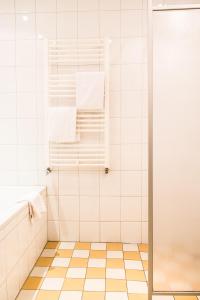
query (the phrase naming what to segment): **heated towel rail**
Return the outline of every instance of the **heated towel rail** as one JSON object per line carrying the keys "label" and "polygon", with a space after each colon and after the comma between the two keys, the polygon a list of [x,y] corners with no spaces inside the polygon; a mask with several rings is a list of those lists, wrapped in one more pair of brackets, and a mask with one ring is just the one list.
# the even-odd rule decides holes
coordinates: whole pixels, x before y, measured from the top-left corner
{"label": "heated towel rail", "polygon": [[64,40],[48,40],[46,45],[47,51],[47,75],[46,73],[47,81],[46,93],[47,105],[47,113],[49,107],[56,106],[69,106],[75,104],[76,96],[76,72],[84,71],[100,71],[105,73],[105,84],[104,109],[100,111],[99,110],[77,111],[77,133],[80,138],[78,142],[74,143],[55,143],[49,142],[47,137],[47,152],[48,162],[47,173],[53,169],[75,167],[82,168],[103,168],[108,174],[109,166],[109,77],[110,79],[109,70],[110,61],[109,57],[111,40],[107,39],[91,39],[87,40],[73,39],[75,40],[68,39]]}

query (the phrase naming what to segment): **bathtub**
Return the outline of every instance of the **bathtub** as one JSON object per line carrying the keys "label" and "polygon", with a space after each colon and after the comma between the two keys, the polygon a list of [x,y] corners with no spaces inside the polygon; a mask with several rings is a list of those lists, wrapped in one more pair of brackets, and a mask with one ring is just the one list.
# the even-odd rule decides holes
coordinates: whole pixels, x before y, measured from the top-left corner
{"label": "bathtub", "polygon": [[25,200],[29,193],[34,192],[40,193],[46,203],[46,187],[0,187],[0,300],[14,300],[40,254],[44,247],[47,241],[47,213],[44,213],[40,219],[34,219],[31,223],[30,220],[28,210],[28,202]]}

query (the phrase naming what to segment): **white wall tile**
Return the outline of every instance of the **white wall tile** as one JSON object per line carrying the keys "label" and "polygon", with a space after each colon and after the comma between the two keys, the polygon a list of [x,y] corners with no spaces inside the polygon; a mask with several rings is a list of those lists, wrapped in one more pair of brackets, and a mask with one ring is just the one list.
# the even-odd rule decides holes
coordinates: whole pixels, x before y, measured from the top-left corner
{"label": "white wall tile", "polygon": [[143,87],[144,81],[144,75],[143,68],[141,64],[125,64],[127,65],[122,65],[122,74],[121,72],[122,80],[122,90],[141,90],[145,87]]}
{"label": "white wall tile", "polygon": [[142,222],[142,242],[144,243],[148,243],[148,222]]}
{"label": "white wall tile", "polygon": [[15,0],[15,8],[16,12],[24,12],[22,13],[30,12],[34,12],[35,10],[35,0]]}
{"label": "white wall tile", "polygon": [[78,10],[98,10],[99,5],[98,4],[98,0],[77,0],[78,2]]}
{"label": "white wall tile", "polygon": [[141,0],[122,0],[121,5],[122,5],[122,9],[142,9],[143,7],[143,1]]}
{"label": "white wall tile", "polygon": [[121,194],[124,196],[141,196],[141,174],[140,172],[128,171],[122,171],[121,174]]}
{"label": "white wall tile", "polygon": [[101,242],[120,242],[120,222],[101,222],[101,228],[100,230],[101,234]]}
{"label": "white wall tile", "polygon": [[90,12],[90,11],[85,12],[81,11],[83,12],[78,12],[78,37],[81,38],[97,38],[99,35],[99,22],[98,13],[99,12],[95,11]]}
{"label": "white wall tile", "polygon": [[80,196],[80,220],[83,221],[99,221],[99,197],[89,196]]}
{"label": "white wall tile", "polygon": [[141,143],[142,141],[142,128],[141,119],[137,118],[122,118],[121,123],[121,142],[125,144],[137,143]]}
{"label": "white wall tile", "polygon": [[141,221],[141,198],[139,197],[122,197],[121,200],[121,221]]}
{"label": "white wall tile", "polygon": [[120,144],[120,118],[111,118],[110,121],[110,144],[112,145],[116,144]]}
{"label": "white wall tile", "polygon": [[56,196],[48,196],[47,202],[48,206],[47,204],[48,210],[48,218],[50,221],[57,220],[58,220],[59,212],[59,210],[58,205],[59,207],[58,197]]}
{"label": "white wall tile", "polygon": [[142,22],[142,11],[140,10],[124,10],[123,12],[122,10],[121,21],[121,28],[122,32],[121,33],[123,37],[138,37],[142,35],[142,27],[143,29]]}
{"label": "white wall tile", "polygon": [[35,15],[33,14],[28,13],[24,14],[16,14],[16,38],[19,39],[31,39],[35,38]]}
{"label": "white wall tile", "polygon": [[121,147],[121,169],[124,170],[141,170],[142,164],[142,144],[123,144]]}
{"label": "white wall tile", "polygon": [[121,228],[122,242],[127,243],[141,243],[141,222],[122,222],[121,224]]}
{"label": "white wall tile", "polygon": [[80,195],[99,195],[99,172],[97,171],[81,171],[79,172],[80,188]]}
{"label": "white wall tile", "polygon": [[1,102],[0,117],[1,118],[15,118],[16,116],[17,105],[16,104],[16,96],[13,92],[13,94],[9,94],[5,93],[7,94],[1,94],[1,96],[0,96],[2,100]]}
{"label": "white wall tile", "polygon": [[120,10],[120,0],[100,0],[100,9],[105,10]]}
{"label": "white wall tile", "polygon": [[130,38],[122,39],[121,46],[122,63],[126,64],[129,63],[143,63],[147,62],[147,42],[145,38],[143,37],[137,37],[133,38]]}
{"label": "white wall tile", "polygon": [[142,197],[142,221],[148,221],[148,197]]}
{"label": "white wall tile", "polygon": [[102,11],[100,14],[100,31],[101,37],[106,37],[110,38],[115,37],[120,37],[120,13],[116,11]]}
{"label": "white wall tile", "polygon": [[63,241],[75,241],[79,240],[79,223],[77,222],[73,222],[69,221],[67,222],[60,222],[60,240]]}
{"label": "white wall tile", "polygon": [[101,197],[100,200],[100,220],[103,221],[120,221],[121,209],[121,202],[120,197],[114,197],[108,196],[110,197]]}
{"label": "white wall tile", "polygon": [[120,66],[118,65],[111,65],[110,70],[110,89],[111,93],[113,91],[120,91],[121,84],[120,79],[121,81],[120,72]]}
{"label": "white wall tile", "polygon": [[77,0],[57,0],[57,9],[59,12],[68,11],[72,11],[76,9],[77,7]]}
{"label": "white wall tile", "polygon": [[129,117],[137,118],[141,118],[142,112],[143,102],[145,95],[144,95],[145,93],[141,91],[122,91],[121,98],[121,114],[123,118],[131,118]]}
{"label": "white wall tile", "polygon": [[59,196],[59,220],[62,221],[78,221],[79,219],[79,197],[75,196]]}
{"label": "white wall tile", "polygon": [[0,143],[3,144],[16,144],[17,140],[16,119],[0,119],[0,133],[1,139]]}
{"label": "white wall tile", "polygon": [[78,195],[79,193],[79,192],[78,173],[75,171],[71,171],[67,172],[60,172],[59,175],[59,191],[60,195]]}
{"label": "white wall tile", "polygon": [[55,221],[48,221],[48,240],[51,241],[58,241],[60,239],[59,228],[59,222]]}
{"label": "white wall tile", "polygon": [[121,153],[120,149],[120,145],[110,145],[110,169],[116,171],[120,171],[121,167],[121,160],[120,153]]}
{"label": "white wall tile", "polygon": [[0,83],[1,81],[0,89],[0,93],[15,93],[16,91],[16,79],[15,68],[13,67],[9,67],[5,66],[7,67],[1,67],[0,70]]}
{"label": "white wall tile", "polygon": [[100,240],[100,223],[98,222],[80,222],[80,241],[83,242],[95,242]]}
{"label": "white wall tile", "polygon": [[38,13],[36,16],[36,29],[37,35],[35,36],[39,37],[40,36],[47,39],[55,39],[56,37],[56,14],[54,13]]}
{"label": "white wall tile", "polygon": [[33,40],[17,40],[16,43],[16,65],[19,66],[30,66],[34,67],[34,66],[36,62],[36,56],[35,45],[35,41]]}
{"label": "white wall tile", "polygon": [[0,29],[1,27],[0,36],[0,40],[14,40],[15,36],[15,15],[13,14],[1,14],[0,23]]}
{"label": "white wall tile", "polygon": [[18,145],[17,148],[17,156],[18,170],[23,171],[37,170],[37,149],[35,145]]}
{"label": "white wall tile", "polygon": [[0,159],[1,171],[6,170],[4,171],[9,171],[13,170],[13,171],[17,169],[17,158],[16,145],[0,145]]}
{"label": "white wall tile", "polygon": [[121,101],[120,96],[120,92],[118,91],[112,91],[110,94],[110,116],[113,117],[120,117],[121,112],[120,110],[121,106],[120,108]]}
{"label": "white wall tile", "polygon": [[52,12],[56,11],[56,0],[36,0],[36,12],[43,12],[47,13],[48,12]]}
{"label": "white wall tile", "polygon": [[17,96],[17,114],[18,118],[35,118],[37,117],[36,108],[36,98],[35,94],[31,93],[18,93]]}
{"label": "white wall tile", "polygon": [[0,13],[9,13],[14,12],[14,7],[15,9],[14,4],[14,0],[7,0],[5,1],[0,1]]}
{"label": "white wall tile", "polygon": [[17,91],[20,92],[34,92],[36,88],[36,82],[35,73],[35,69],[30,67],[17,67]]}
{"label": "white wall tile", "polygon": [[58,172],[56,171],[53,172],[48,174],[48,176],[46,176],[47,192],[47,194],[53,196],[58,195],[59,189]]}
{"label": "white wall tile", "polygon": [[18,135],[18,143],[21,144],[25,145],[32,144],[32,145],[37,143],[37,120],[35,119],[18,119],[17,125]]}
{"label": "white wall tile", "polygon": [[15,45],[14,41],[1,41],[0,39],[0,47],[1,51],[0,62],[0,66],[14,66],[15,64]]}
{"label": "white wall tile", "polygon": [[100,195],[103,196],[119,196],[120,194],[120,172],[116,171],[111,171],[107,174],[101,173],[100,180]]}
{"label": "white wall tile", "polygon": [[75,38],[76,36],[77,27],[76,24],[76,17],[75,12],[66,12],[62,13],[58,13],[57,16],[57,38],[63,39],[68,38]]}

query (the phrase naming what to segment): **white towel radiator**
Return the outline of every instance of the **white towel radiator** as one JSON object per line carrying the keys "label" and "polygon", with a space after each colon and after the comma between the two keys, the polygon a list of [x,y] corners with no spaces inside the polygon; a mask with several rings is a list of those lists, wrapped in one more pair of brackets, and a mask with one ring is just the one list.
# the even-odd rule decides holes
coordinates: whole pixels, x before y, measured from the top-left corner
{"label": "white towel radiator", "polygon": [[79,142],[73,143],[50,143],[48,140],[48,128],[46,128],[47,144],[47,151],[48,163],[47,172],[59,168],[70,168],[74,167],[83,168],[103,168],[107,174],[109,170],[109,79],[109,69],[110,61],[109,57],[111,40],[107,39],[87,39],[82,40],[78,39],[68,39],[64,40],[48,40],[46,45],[47,51],[46,59],[47,67],[47,72],[46,76],[47,80],[46,94],[47,104],[47,114],[46,119],[48,119],[48,108],[52,106],[65,106],[75,105],[76,95],[76,72],[81,71],[103,71],[105,74],[105,97],[104,108],[102,111],[96,110],[89,111],[77,110],[77,132],[80,136]]}

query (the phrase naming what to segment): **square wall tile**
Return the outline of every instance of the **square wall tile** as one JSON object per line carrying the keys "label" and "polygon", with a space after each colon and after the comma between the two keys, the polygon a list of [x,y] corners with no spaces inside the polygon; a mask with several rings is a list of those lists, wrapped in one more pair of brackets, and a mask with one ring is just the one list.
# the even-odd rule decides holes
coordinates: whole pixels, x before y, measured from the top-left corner
{"label": "square wall tile", "polygon": [[122,197],[121,200],[121,221],[141,221],[141,198],[139,197]]}
{"label": "square wall tile", "polygon": [[75,241],[79,240],[79,223],[74,221],[60,221],[60,240],[63,241]]}
{"label": "square wall tile", "polygon": [[102,38],[108,37],[109,38],[115,37],[120,37],[120,31],[121,33],[120,26],[120,12],[116,11],[102,11],[100,14],[100,33]]}
{"label": "square wall tile", "polygon": [[77,0],[57,0],[57,11],[61,12],[68,11],[75,11],[77,8]]}
{"label": "square wall tile", "polygon": [[[126,64],[127,63],[143,63],[147,62],[147,43],[146,38],[142,37],[137,37],[133,38],[130,38],[122,39],[121,45],[122,63]],[[138,1],[142,2],[140,0]]]}
{"label": "square wall tile", "polygon": [[14,41],[1,41],[0,39],[0,47],[1,51],[0,62],[0,66],[14,66],[15,64],[15,45]]}
{"label": "square wall tile", "polygon": [[75,12],[71,12],[71,11],[69,12],[59,12],[57,15],[57,38],[63,39],[68,38],[75,38],[76,36],[77,27],[76,24],[76,17]]}
{"label": "square wall tile", "polygon": [[142,11],[140,10],[124,10],[123,12],[122,10],[121,21],[121,28],[122,32],[121,33],[122,37],[138,37],[142,35]]}
{"label": "square wall tile", "polygon": [[56,196],[48,196],[47,200],[48,212],[48,220],[58,220],[59,212],[59,204],[58,197]]}
{"label": "square wall tile", "polygon": [[140,118],[122,118],[121,123],[121,140],[122,144],[127,144],[142,143],[142,122]]}
{"label": "square wall tile", "polygon": [[16,39],[34,39],[35,37],[35,15],[31,13],[26,13],[28,14],[17,14],[16,17]]}
{"label": "square wall tile", "polygon": [[120,221],[121,207],[121,202],[120,197],[114,197],[111,196],[107,197],[101,197],[100,200],[100,220],[103,221]]}
{"label": "square wall tile", "polygon": [[103,10],[120,10],[120,0],[100,0],[100,9]]}
{"label": "square wall tile", "polygon": [[78,221],[79,219],[79,197],[75,196],[59,196],[59,220],[62,221]]}
{"label": "square wall tile", "polygon": [[142,117],[142,113],[143,105],[145,97],[145,93],[142,91],[131,91],[125,90],[127,91],[122,91],[121,98],[121,114],[123,118],[140,118]]}
{"label": "square wall tile", "polygon": [[16,43],[16,65],[19,66],[30,66],[34,67],[34,66],[36,62],[36,57],[35,44],[35,40],[17,40]]}
{"label": "square wall tile", "polygon": [[18,143],[21,144],[27,145],[30,144],[37,144],[37,119],[18,119],[18,125],[17,123],[18,129]]}
{"label": "square wall tile", "polygon": [[122,5],[122,9],[128,9],[126,10],[133,9],[142,9],[143,7],[143,1],[141,0],[122,0],[121,5]]}
{"label": "square wall tile", "polygon": [[14,0],[8,0],[6,1],[1,1],[0,4],[0,13],[13,13],[14,11]]}
{"label": "square wall tile", "polygon": [[36,108],[36,97],[34,93],[29,92],[25,92],[23,93],[18,93],[17,96],[17,117],[20,118],[35,118],[37,117]]}
{"label": "square wall tile", "polygon": [[14,40],[15,36],[15,15],[13,14],[1,14],[0,23],[0,29],[1,27],[0,36],[0,40]]}
{"label": "square wall tile", "polygon": [[15,0],[15,9],[17,13],[19,13],[34,12],[35,10],[35,0]]}
{"label": "square wall tile", "polygon": [[43,12],[47,13],[48,12],[52,12],[56,11],[56,0],[36,0],[36,12]]}
{"label": "square wall tile", "polygon": [[142,168],[142,160],[141,156],[142,152],[142,145],[140,144],[126,144],[121,146],[121,169],[124,170],[141,170]]}
{"label": "square wall tile", "polygon": [[144,87],[144,75],[143,68],[142,64],[138,64],[137,63],[133,64],[126,64],[122,65],[122,71],[121,75],[122,79],[122,90],[137,90],[141,91]]}
{"label": "square wall tile", "polygon": [[120,222],[101,222],[101,242],[119,242],[121,241],[120,236]]}
{"label": "square wall tile", "polygon": [[58,241],[60,238],[59,223],[58,221],[48,221],[48,240],[51,241]]}
{"label": "square wall tile", "polygon": [[56,39],[56,30],[57,22],[56,24],[57,18],[57,17],[55,13],[37,13],[36,16],[36,26],[37,38],[40,37],[48,39]]}
{"label": "square wall tile", "polygon": [[75,171],[71,171],[65,172],[64,171],[59,173],[59,189],[60,195],[78,195],[79,191],[78,174],[79,173]]}
{"label": "square wall tile", "polygon": [[98,222],[80,222],[80,241],[83,242],[92,242],[99,241],[100,239],[100,223]]}
{"label": "square wall tile", "polygon": [[80,196],[80,220],[83,221],[98,221],[99,219],[99,197],[89,196]]}
{"label": "square wall tile", "polygon": [[[4,118],[6,119],[0,119],[0,128],[1,144],[16,144],[17,140],[16,119],[8,119]],[[6,129],[6,133],[5,135],[5,131]]]}
{"label": "square wall tile", "polygon": [[17,67],[17,91],[22,93],[25,92],[34,92],[36,88],[36,77],[35,68],[29,67]]}
{"label": "square wall tile", "polygon": [[80,195],[92,195],[96,196],[99,195],[99,172],[97,171],[81,171],[79,172],[80,188]]}
{"label": "square wall tile", "polygon": [[16,91],[16,77],[15,68],[10,66],[11,67],[1,67],[0,70],[0,80],[1,84],[0,89],[0,93],[15,93]]}
{"label": "square wall tile", "polygon": [[116,171],[111,171],[107,174],[102,173],[100,177],[100,195],[103,196],[119,196],[120,194],[120,172]]}
{"label": "square wall tile", "polygon": [[121,239],[123,243],[139,243],[141,242],[142,234],[141,222],[122,222],[121,225]]}
{"label": "square wall tile", "polygon": [[98,4],[98,0],[77,0],[78,2],[78,10],[98,10],[99,6]]}
{"label": "square wall tile", "polygon": [[141,196],[141,174],[140,172],[126,171],[122,171],[121,174],[121,195],[124,196]]}
{"label": "square wall tile", "polygon": [[80,11],[82,12],[78,12],[78,37],[81,38],[98,38],[99,36],[99,21],[98,12],[96,11]]}

